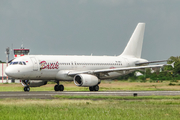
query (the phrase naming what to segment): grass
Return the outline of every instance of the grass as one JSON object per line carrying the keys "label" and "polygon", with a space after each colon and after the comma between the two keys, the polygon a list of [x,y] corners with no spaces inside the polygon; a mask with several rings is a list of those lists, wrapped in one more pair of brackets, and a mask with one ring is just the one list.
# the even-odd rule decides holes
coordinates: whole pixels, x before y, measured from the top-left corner
{"label": "grass", "polygon": [[116,100],[112,99],[106,100],[80,100],[58,99],[46,100],[26,99],[1,99],[0,102],[0,119],[7,120],[48,120],[50,119],[57,120],[61,119],[66,120],[108,120],[112,119],[115,120],[120,119],[127,120],[131,119],[136,120],[145,120],[143,119],[150,120],[170,120],[170,119],[174,120],[178,120],[180,115],[180,101],[175,99],[168,99],[156,100],[152,99],[144,100]]}
{"label": "grass", "polygon": [[55,95],[52,97],[60,99],[79,99],[79,100],[83,99],[96,100],[108,100],[106,99],[113,100],[148,100],[152,99],[155,100],[170,99],[175,99],[179,100],[178,99],[180,100],[180,96],[135,96],[137,97],[131,96],[107,96],[99,95],[101,96],[97,95],[87,95],[89,96],[85,95],[86,96],[76,95],[72,96],[66,95]]}
{"label": "grass", "polygon": [[[48,120],[50,119],[57,120],[61,119],[66,120],[110,120],[110,119],[115,120],[123,119],[124,120],[170,120],[178,120],[180,116],[180,96],[139,96],[135,97],[131,96],[99,96],[95,95],[87,96],[68,96],[64,95],[60,96],[55,94],[54,99],[47,100],[45,99],[0,99],[0,120],[25,120],[23,119],[30,120]],[[107,91],[130,90],[180,90],[180,86],[174,85],[176,86],[169,85],[170,81],[166,81],[161,83],[151,83],[149,82],[145,83],[135,82],[113,81],[103,81],[100,85],[100,91]],[[0,84],[0,91],[23,91],[23,87],[21,84],[17,84],[13,83],[14,84]],[[65,91],[89,91],[87,87],[79,87],[75,86],[73,82],[67,83],[69,82],[61,82],[65,87]],[[31,91],[54,91],[54,84],[47,84],[46,86],[31,88]]]}
{"label": "grass", "polygon": [[[132,91],[140,91],[142,90],[147,91],[164,90],[170,90],[179,91],[180,89],[180,87],[179,82],[175,83],[171,83],[177,85],[169,85],[170,83],[170,81],[166,81],[158,83],[152,83],[148,82],[144,83],[138,82],[118,81],[114,80],[112,81],[102,81],[100,85],[99,84],[100,88],[99,92],[100,91],[121,91],[119,90],[127,91],[131,90]],[[9,84],[0,84],[0,91],[23,91],[23,86],[19,83],[13,83]],[[72,82],[61,82],[61,84],[63,84],[65,89],[63,90],[66,91],[89,91],[89,88],[87,87],[78,87]],[[29,91],[54,91],[54,85],[56,84],[47,84],[47,85],[39,87],[33,87],[29,88],[32,89]]]}

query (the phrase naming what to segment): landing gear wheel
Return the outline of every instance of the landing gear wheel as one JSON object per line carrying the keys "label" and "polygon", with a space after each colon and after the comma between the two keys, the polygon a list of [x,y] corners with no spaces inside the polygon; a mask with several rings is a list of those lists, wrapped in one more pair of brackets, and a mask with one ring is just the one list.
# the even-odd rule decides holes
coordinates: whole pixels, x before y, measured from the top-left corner
{"label": "landing gear wheel", "polygon": [[93,91],[93,87],[89,87],[89,90],[92,91]]}
{"label": "landing gear wheel", "polygon": [[59,91],[63,91],[64,90],[64,86],[63,85],[59,85],[58,88]]}
{"label": "landing gear wheel", "polygon": [[25,86],[24,89],[25,92],[29,92],[30,90],[29,86]]}
{"label": "landing gear wheel", "polygon": [[98,91],[99,90],[99,86],[97,85],[92,87],[94,88],[94,91]]}
{"label": "landing gear wheel", "polygon": [[60,85],[55,85],[54,88],[55,91],[58,91],[58,86]]}
{"label": "landing gear wheel", "polygon": [[54,88],[55,91],[63,91],[64,90],[64,86],[62,85],[55,85]]}
{"label": "landing gear wheel", "polygon": [[98,91],[99,90],[99,86],[97,85],[95,86],[93,86],[89,87],[89,90],[92,91]]}

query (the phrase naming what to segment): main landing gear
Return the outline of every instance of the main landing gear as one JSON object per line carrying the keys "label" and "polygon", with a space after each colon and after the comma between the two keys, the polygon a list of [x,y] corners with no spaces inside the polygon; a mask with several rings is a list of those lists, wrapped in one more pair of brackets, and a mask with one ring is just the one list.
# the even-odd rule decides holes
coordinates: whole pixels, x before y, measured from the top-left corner
{"label": "main landing gear", "polygon": [[99,86],[97,85],[93,86],[88,88],[90,89],[88,90],[93,91],[98,91],[99,90]]}
{"label": "main landing gear", "polygon": [[64,86],[62,85],[63,84],[59,85],[59,81],[57,81],[57,85],[54,86],[54,90],[57,91],[63,91],[64,90]]}

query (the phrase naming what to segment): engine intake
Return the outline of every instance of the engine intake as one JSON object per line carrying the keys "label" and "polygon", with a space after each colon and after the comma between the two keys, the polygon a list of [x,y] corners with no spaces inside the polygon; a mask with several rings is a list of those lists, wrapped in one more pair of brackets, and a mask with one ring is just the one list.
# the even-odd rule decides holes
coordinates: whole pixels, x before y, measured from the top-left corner
{"label": "engine intake", "polygon": [[87,87],[89,87],[94,86],[98,84],[99,80],[96,76],[87,74],[78,74],[73,78],[75,79],[73,79],[76,86]]}

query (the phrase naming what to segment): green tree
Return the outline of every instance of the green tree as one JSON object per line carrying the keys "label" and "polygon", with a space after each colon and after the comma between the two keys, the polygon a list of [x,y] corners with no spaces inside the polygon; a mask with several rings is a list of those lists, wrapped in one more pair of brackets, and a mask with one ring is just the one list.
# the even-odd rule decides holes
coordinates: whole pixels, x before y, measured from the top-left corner
{"label": "green tree", "polygon": [[0,63],[6,63],[4,62],[0,60]]}
{"label": "green tree", "polygon": [[171,63],[175,62],[174,64],[174,68],[171,66],[165,66],[162,70],[162,72],[156,71],[153,73],[151,73],[151,69],[148,68],[144,71],[138,71],[140,72],[144,75],[142,76],[138,76],[140,77],[135,76],[135,71],[127,75],[119,77],[119,80],[129,80],[127,79],[135,80],[139,79],[142,80],[146,80],[146,78],[150,78],[152,80],[159,80],[157,81],[162,80],[160,81],[167,80],[180,80],[180,56],[174,57],[175,56],[171,56],[168,60],[167,64],[173,64]]}
{"label": "green tree", "polygon": [[121,80],[128,80],[129,78],[133,80],[137,79],[136,78],[135,74],[134,76],[135,72],[136,71],[133,72],[126,75],[121,76],[116,79]]}

